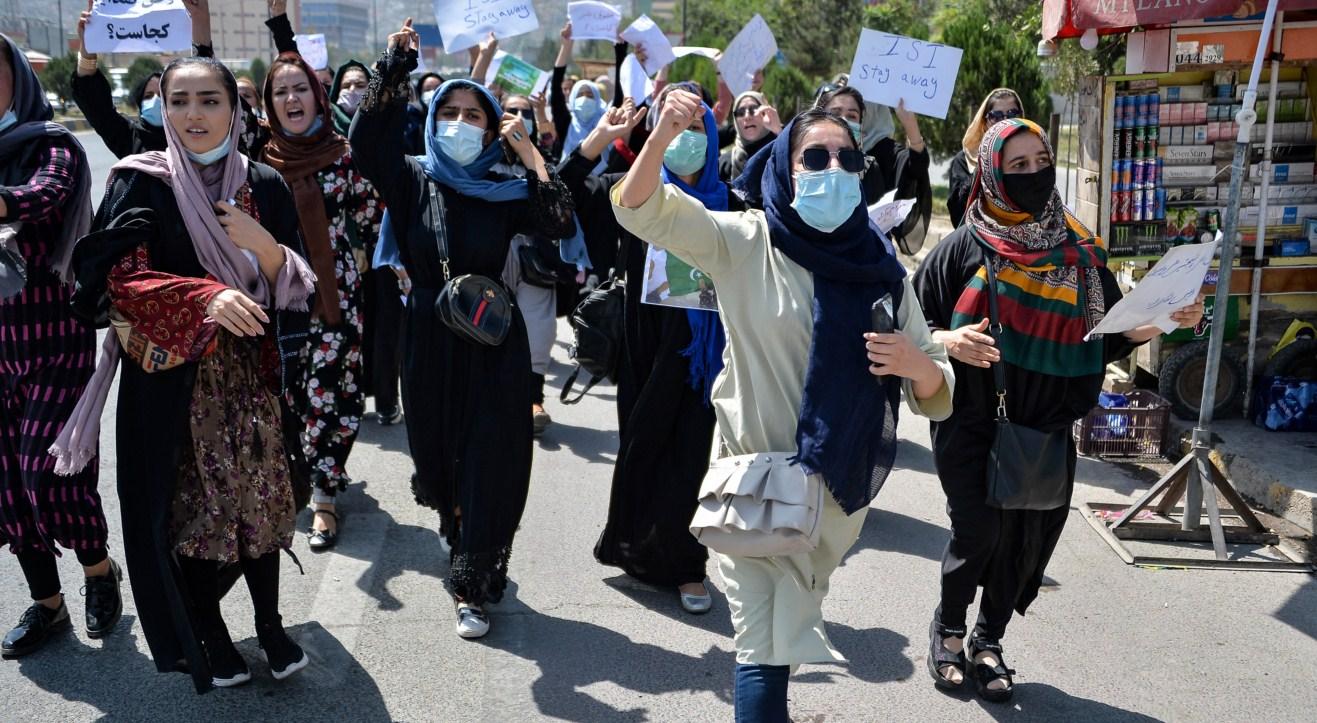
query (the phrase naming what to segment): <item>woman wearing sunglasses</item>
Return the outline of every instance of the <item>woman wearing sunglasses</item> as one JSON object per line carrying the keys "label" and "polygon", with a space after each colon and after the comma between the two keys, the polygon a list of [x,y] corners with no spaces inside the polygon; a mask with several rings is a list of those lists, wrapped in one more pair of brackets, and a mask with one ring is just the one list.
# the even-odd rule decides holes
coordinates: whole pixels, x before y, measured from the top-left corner
{"label": "woman wearing sunglasses", "polygon": [[769,104],[762,93],[751,90],[743,93],[736,98],[733,105],[733,123],[735,134],[734,142],[720,156],[718,166],[721,179],[729,183],[741,174],[749,158],[776,139],[783,125],[775,108]]}
{"label": "woman wearing sunglasses", "polygon": [[[913,412],[944,420],[949,414],[953,379],[944,349],[932,340],[904,269],[868,222],[859,175],[865,164],[857,139],[842,119],[817,109],[796,118],[769,148],[752,158],[736,184],[764,210],[717,213],[671,184],[660,183],[664,151],[702,113],[698,97],[678,90],[669,96],[649,140],[626,179],[611,192],[617,222],[643,240],[674,253],[710,276],[719,289],[719,310],[728,338],[727,365],[712,388],[721,457],[772,453],[783,473],[823,488],[818,544],[809,552],[772,558],[717,554],[735,629],[737,721],[787,722],[787,680],[793,665],[844,660],[825,633],[821,608],[830,576],[859,535],[868,507],[889,472],[894,456],[897,406],[902,390]],[[872,334],[871,306],[890,294],[894,334]]]}
{"label": "woman wearing sunglasses", "polygon": [[982,103],[964,135],[962,149],[952,159],[949,172],[949,193],[947,205],[953,227],[959,227],[963,222],[977,167],[979,146],[988,128],[1004,120],[1023,117],[1023,105],[1018,94],[1009,88],[998,88],[990,93]]}

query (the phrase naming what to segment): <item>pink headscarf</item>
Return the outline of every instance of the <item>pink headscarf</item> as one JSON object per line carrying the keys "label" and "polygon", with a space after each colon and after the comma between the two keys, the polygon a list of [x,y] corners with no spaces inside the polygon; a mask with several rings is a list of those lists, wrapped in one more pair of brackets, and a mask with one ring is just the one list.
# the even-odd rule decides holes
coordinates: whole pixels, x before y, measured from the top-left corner
{"label": "pink headscarf", "polygon": [[[221,283],[245,293],[264,308],[308,311],[308,299],[315,287],[315,277],[306,260],[283,245],[284,264],[273,284],[253,265],[218,222],[212,203],[235,198],[248,178],[248,159],[237,151],[241,127],[240,106],[235,104],[228,135],[229,151],[221,161],[201,168],[188,158],[180,137],[167,118],[164,127],[168,149],[126,157],[114,165],[110,171],[137,170],[169,183],[201,266]],[[57,458],[55,473],[63,475],[77,474],[97,453],[100,421],[119,361],[120,347],[116,333],[107,333],[96,371],[57,440],[48,451]]]}

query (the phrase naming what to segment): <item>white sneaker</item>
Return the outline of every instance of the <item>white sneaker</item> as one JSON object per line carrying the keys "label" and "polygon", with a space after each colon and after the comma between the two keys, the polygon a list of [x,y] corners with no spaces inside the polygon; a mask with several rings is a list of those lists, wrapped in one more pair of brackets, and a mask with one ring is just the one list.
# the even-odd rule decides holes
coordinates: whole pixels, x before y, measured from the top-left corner
{"label": "white sneaker", "polygon": [[456,623],[456,631],[460,638],[473,639],[481,638],[489,632],[490,624],[488,616],[480,607],[461,602],[457,608],[458,619]]}

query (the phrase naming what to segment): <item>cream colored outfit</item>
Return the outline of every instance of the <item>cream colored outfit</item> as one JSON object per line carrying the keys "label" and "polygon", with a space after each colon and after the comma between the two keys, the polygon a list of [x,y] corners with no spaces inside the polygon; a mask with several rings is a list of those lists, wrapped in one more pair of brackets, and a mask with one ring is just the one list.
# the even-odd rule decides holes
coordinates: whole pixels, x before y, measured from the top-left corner
{"label": "cream colored outfit", "polygon": [[[641,239],[667,250],[711,277],[718,291],[719,311],[727,333],[725,368],[715,383],[712,396],[720,434],[728,455],[793,451],[812,334],[813,274],[770,245],[768,224],[762,211],[712,212],[670,184],[662,184],[641,207],[629,209],[619,206],[621,183],[613,189],[614,212],[620,225]],[[716,554],[725,581],[734,624],[738,663],[781,665],[844,660],[827,639],[820,608],[830,576],[859,535],[866,511],[847,516],[829,494],[825,496],[820,545],[810,554],[768,558],[750,558]],[[954,376],[944,347],[932,339],[908,276],[896,318],[897,326],[940,367],[947,384],[931,399],[916,401],[909,380],[903,382],[904,395],[912,412],[940,421],[951,415]],[[856,354],[862,353],[862,339],[856,339]]]}

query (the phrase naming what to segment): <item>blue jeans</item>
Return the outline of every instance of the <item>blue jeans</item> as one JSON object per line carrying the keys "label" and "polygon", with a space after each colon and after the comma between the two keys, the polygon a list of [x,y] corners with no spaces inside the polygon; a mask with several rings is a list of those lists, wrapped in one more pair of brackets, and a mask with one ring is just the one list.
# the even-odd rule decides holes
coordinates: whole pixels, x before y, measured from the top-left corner
{"label": "blue jeans", "polygon": [[787,691],[790,666],[756,665],[738,664],[736,669],[735,692],[735,723],[789,723],[787,707]]}

